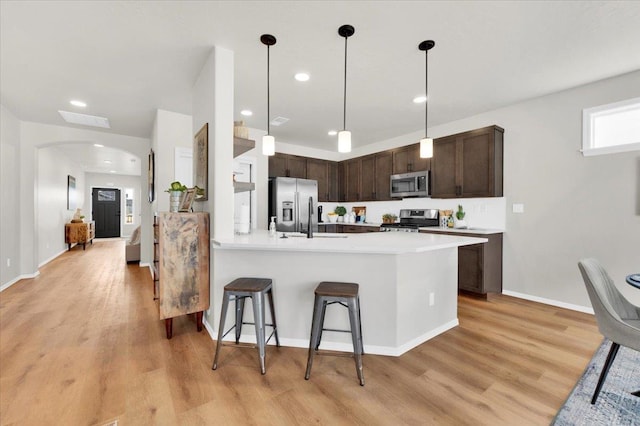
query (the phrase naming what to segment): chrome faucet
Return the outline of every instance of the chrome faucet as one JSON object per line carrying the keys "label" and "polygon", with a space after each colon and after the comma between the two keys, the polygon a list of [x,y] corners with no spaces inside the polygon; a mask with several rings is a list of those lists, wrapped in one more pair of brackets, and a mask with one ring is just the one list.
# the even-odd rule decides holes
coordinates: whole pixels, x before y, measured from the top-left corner
{"label": "chrome faucet", "polygon": [[309,196],[308,217],[308,221],[307,238],[313,238],[312,216],[313,214],[313,198]]}

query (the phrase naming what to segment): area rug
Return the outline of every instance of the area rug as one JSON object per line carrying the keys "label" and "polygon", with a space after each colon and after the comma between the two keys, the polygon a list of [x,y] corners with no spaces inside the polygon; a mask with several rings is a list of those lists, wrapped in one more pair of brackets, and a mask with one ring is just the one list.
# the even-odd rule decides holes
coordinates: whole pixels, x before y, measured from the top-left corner
{"label": "area rug", "polygon": [[640,352],[621,346],[607,376],[595,405],[591,405],[591,399],[611,345],[609,340],[605,339],[589,363],[582,376],[557,414],[552,424],[560,426],[569,425],[619,425],[640,426]]}

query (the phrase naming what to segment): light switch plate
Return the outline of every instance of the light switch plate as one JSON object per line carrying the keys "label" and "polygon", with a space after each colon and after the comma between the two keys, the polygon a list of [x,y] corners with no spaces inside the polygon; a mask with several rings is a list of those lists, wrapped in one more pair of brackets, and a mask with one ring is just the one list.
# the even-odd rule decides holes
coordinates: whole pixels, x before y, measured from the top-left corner
{"label": "light switch plate", "polygon": [[523,213],[524,211],[524,204],[520,203],[514,203],[512,206],[512,212],[515,213]]}

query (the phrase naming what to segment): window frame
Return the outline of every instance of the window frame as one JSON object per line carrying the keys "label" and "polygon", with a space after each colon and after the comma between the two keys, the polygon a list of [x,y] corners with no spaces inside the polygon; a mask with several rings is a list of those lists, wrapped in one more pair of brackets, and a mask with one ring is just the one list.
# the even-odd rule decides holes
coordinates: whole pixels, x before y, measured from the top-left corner
{"label": "window frame", "polygon": [[620,110],[620,112],[631,109],[640,109],[640,97],[639,97],[613,103],[583,109],[582,122],[583,129],[582,134],[582,147],[581,151],[584,156],[591,156],[636,151],[640,151],[640,141],[632,143],[615,145],[603,147],[594,147],[594,131],[595,119],[599,116],[610,114],[614,110]]}

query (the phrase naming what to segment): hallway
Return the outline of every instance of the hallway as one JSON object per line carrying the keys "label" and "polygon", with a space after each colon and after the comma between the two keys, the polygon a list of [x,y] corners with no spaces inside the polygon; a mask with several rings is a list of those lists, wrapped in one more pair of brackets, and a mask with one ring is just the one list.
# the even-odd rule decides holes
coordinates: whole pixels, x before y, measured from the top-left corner
{"label": "hallway", "polygon": [[117,419],[118,425],[173,424],[451,424],[549,424],[601,341],[593,316],[503,296],[484,301],[460,296],[460,326],[397,358],[368,355],[364,356],[365,387],[358,386],[352,358],[317,357],[310,381],[303,380],[306,357],[304,348],[267,348],[267,375],[259,375],[255,350],[224,347],[218,371],[210,370],[215,344],[205,331],[197,334],[193,316],[174,319],[174,338],[167,340],[152,297],[152,283],[148,269],[124,263],[124,240],[97,241],[85,251],[75,247],[41,268],[38,278],[20,281],[0,294],[0,425],[104,425]]}

